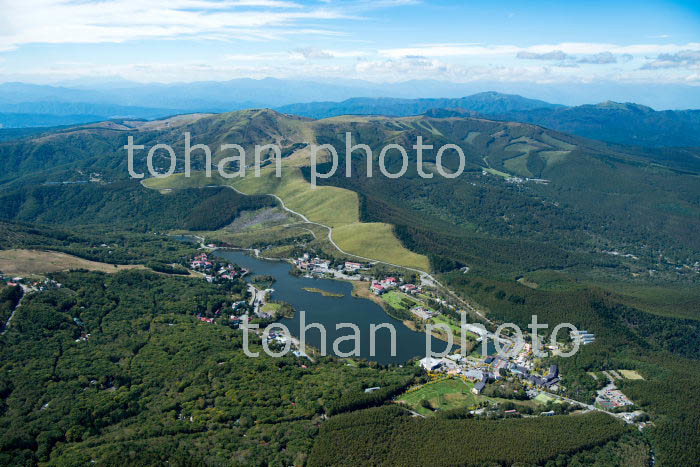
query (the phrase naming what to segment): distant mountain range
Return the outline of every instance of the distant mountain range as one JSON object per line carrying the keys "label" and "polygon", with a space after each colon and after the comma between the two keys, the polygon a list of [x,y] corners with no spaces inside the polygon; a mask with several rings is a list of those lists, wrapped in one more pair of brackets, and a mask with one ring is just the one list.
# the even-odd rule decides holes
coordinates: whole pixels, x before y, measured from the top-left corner
{"label": "distant mountain range", "polygon": [[549,109],[564,108],[565,106],[554,104],[539,100],[530,99],[517,95],[504,94],[495,92],[484,92],[465,97],[457,98],[435,98],[413,99],[383,98],[354,98],[339,102],[319,102],[295,104],[284,106],[276,109],[280,112],[316,118],[324,118],[341,115],[373,115],[402,116],[419,115],[431,109],[458,108],[485,114],[495,114],[518,110],[525,111],[543,108]]}
{"label": "distant mountain range", "polygon": [[600,104],[569,107],[526,98],[516,95],[510,95],[491,92],[485,92],[466,97],[453,99],[429,99],[355,98],[340,102],[322,102],[288,105],[277,109],[282,112],[314,118],[325,118],[342,115],[385,115],[398,117],[424,114],[434,117],[474,116],[480,115],[490,119],[530,123],[565,132],[613,143],[655,147],[671,146],[680,147],[700,146],[700,110],[656,111],[649,107],[631,103],[604,102]]}
{"label": "distant mountain range", "polygon": [[[512,94],[485,92],[468,95],[468,91],[479,87],[475,84],[459,84],[434,81],[410,81],[388,85],[355,80],[339,80],[333,83],[266,78],[261,80],[239,79],[223,82],[206,82],[163,84],[142,84],[125,81],[93,85],[50,86],[19,83],[0,83],[0,128],[23,128],[71,125],[114,119],[157,119],[177,114],[203,112],[218,113],[251,108],[274,108],[284,113],[320,118],[349,114],[401,116],[419,115],[428,112],[430,116],[482,116],[490,119],[530,123],[561,131],[614,143],[654,147],[668,146],[683,147],[700,146],[700,110],[673,110],[659,111],[638,104],[607,102],[595,105],[566,106]],[[693,105],[695,91],[689,89],[687,103]],[[5,139],[4,131],[0,131],[0,140]],[[435,95],[445,96],[441,98],[426,97]]]}

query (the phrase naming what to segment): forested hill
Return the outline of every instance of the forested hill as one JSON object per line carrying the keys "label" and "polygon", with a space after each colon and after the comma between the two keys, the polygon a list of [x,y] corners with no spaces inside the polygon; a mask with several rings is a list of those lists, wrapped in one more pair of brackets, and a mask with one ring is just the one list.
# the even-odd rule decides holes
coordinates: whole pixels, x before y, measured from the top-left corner
{"label": "forested hill", "polygon": [[[365,143],[373,149],[375,170],[380,149],[391,142],[407,147],[410,161],[407,175],[386,184],[384,176],[363,177],[361,154],[352,155],[357,167],[351,180],[339,175],[327,182],[350,189],[362,195],[362,219],[392,224],[406,246],[434,258],[439,270],[454,268],[458,264],[479,265],[493,273],[555,267],[581,267],[618,265],[622,257],[607,256],[606,251],[619,251],[642,259],[628,274],[645,272],[649,269],[677,270],[685,278],[691,271],[700,245],[694,232],[700,230],[700,159],[696,150],[640,149],[612,145],[527,124],[466,117],[339,117],[317,120],[282,114],[269,110],[256,109],[223,114],[198,114],[151,122],[137,121],[106,122],[64,129],[37,137],[0,143],[2,218],[10,220],[78,223],[110,219],[129,211],[129,202],[138,207],[133,213],[155,212],[159,203],[171,210],[182,201],[176,196],[146,195],[130,187],[128,197],[117,193],[120,182],[128,178],[125,144],[128,134],[148,149],[157,143],[170,143],[178,156],[178,172],[183,169],[184,131],[191,132],[193,144],[202,143],[211,146],[214,163],[231,154],[219,150],[222,144],[241,144],[252,164],[254,144],[280,143],[285,164],[302,165],[308,162],[307,143],[333,144],[344,158],[345,132],[353,132],[355,143]],[[435,148],[448,143],[460,145],[467,158],[465,173],[456,179],[418,177],[412,148],[418,136]],[[385,161],[390,170],[396,172],[400,164],[399,156],[390,152]],[[136,172],[145,172],[145,150],[139,152],[135,164]],[[426,167],[434,172],[435,151],[425,151]],[[193,155],[193,170],[203,169],[202,151]],[[443,162],[448,170],[456,170],[456,159],[447,156]],[[161,173],[170,165],[166,157],[155,160]],[[140,220],[135,225],[158,225]],[[186,211],[178,210],[175,217],[180,218]]]}
{"label": "forested hill", "polygon": [[[450,115],[403,117],[339,117],[317,120],[256,109],[225,114],[180,116],[162,121],[113,121],[62,129],[0,144],[0,221],[0,248],[58,250],[91,260],[138,264],[151,260],[167,264],[193,257],[193,247],[153,233],[175,229],[206,230],[205,235],[221,233],[242,210],[266,211],[274,204],[271,197],[243,196],[198,173],[179,184],[148,189],[128,176],[124,145],[129,134],[148,148],[159,142],[173,144],[181,171],[185,130],[192,133],[192,142],[211,145],[215,162],[231,154],[219,150],[221,144],[241,144],[252,157],[254,144],[279,143],[286,171],[298,176],[289,187],[303,198],[308,168],[308,143],[333,144],[344,160],[346,131],[373,150],[374,177],[366,177],[363,154],[352,154],[352,178],[338,173],[322,182],[354,192],[339,202],[356,201],[358,221],[388,224],[405,248],[429,257],[434,275],[453,292],[478,305],[495,322],[526,323],[535,313],[550,323],[569,322],[598,336],[574,358],[560,361],[566,395],[590,403],[598,383],[589,374],[612,369],[637,369],[644,379],[618,382],[655,424],[641,435],[650,440],[659,465],[692,465],[698,459],[699,329],[700,188],[697,149],[640,149],[603,143],[529,124]],[[113,464],[192,463],[263,465],[417,462],[444,465],[469,463],[577,465],[568,457],[604,455],[611,465],[628,465],[625,450],[642,442],[625,440],[631,431],[613,419],[589,415],[493,421],[464,420],[459,413],[422,421],[388,410],[332,415],[381,403],[412,383],[425,381],[413,365],[380,369],[354,361],[249,360],[241,354],[241,334],[225,325],[208,325],[197,319],[247,298],[243,281],[226,285],[130,270],[112,275],[75,271],[53,275],[63,287],[27,297],[0,344],[0,463]],[[468,158],[464,173],[453,179],[439,175],[435,151],[425,151],[423,168],[434,177],[420,178],[412,146],[419,135],[427,145],[457,144]],[[313,245],[313,235],[283,237],[280,227],[262,225],[250,235],[265,248],[286,240],[286,258]],[[389,180],[377,170],[380,149],[389,143],[405,146],[410,160],[405,176]],[[256,193],[270,193],[272,176],[243,180]],[[403,164],[398,154],[390,152],[384,162],[392,174]],[[446,172],[457,170],[457,160],[447,153],[443,161]],[[339,255],[336,249],[318,241],[320,254]],[[135,163],[136,172],[145,172],[144,149]],[[424,444],[425,440],[447,440],[449,448]],[[201,153],[193,157],[193,170],[203,169]],[[169,161],[158,157],[156,167],[164,173]],[[318,203],[318,198],[297,199],[299,205]],[[78,341],[84,332],[92,335],[88,342]]]}

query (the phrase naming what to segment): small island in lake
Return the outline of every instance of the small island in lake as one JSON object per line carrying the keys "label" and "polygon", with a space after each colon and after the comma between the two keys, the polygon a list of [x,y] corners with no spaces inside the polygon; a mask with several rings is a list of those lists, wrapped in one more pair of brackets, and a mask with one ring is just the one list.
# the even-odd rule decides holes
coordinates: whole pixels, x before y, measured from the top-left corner
{"label": "small island in lake", "polygon": [[303,290],[310,292],[323,294],[323,296],[330,297],[340,298],[344,297],[344,294],[342,294],[331,292],[317,288],[311,287],[304,287]]}

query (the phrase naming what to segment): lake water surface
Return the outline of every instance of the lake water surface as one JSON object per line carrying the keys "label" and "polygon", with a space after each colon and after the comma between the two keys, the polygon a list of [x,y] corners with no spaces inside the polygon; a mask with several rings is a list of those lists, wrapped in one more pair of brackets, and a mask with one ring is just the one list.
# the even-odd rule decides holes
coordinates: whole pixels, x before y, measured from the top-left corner
{"label": "lake water surface", "polygon": [[[416,356],[425,357],[426,337],[424,333],[410,330],[399,320],[392,318],[377,304],[371,300],[352,296],[353,285],[345,281],[299,277],[290,274],[292,265],[283,261],[272,261],[255,258],[241,251],[217,250],[215,256],[251,270],[253,274],[274,276],[276,280],[273,286],[272,299],[290,303],[297,312],[293,318],[284,318],[280,320],[298,338],[300,334],[300,310],[306,311],[306,325],[317,322],[326,328],[326,352],[333,355],[333,342],[340,337],[352,335],[354,331],[348,328],[336,330],[336,323],[352,323],[358,326],[361,338],[360,357],[380,363],[402,363]],[[388,330],[382,329],[376,331],[376,356],[370,356],[370,324],[378,325],[384,323],[392,324],[396,331],[396,356],[391,356],[391,343]],[[321,341],[319,330],[309,329],[306,333],[306,342],[319,350]],[[323,296],[319,293],[302,290],[306,287],[321,289],[330,292],[344,295],[340,298]],[[434,353],[445,350],[446,343],[430,336]],[[341,342],[338,349],[342,352],[348,352],[354,348],[354,340]]]}

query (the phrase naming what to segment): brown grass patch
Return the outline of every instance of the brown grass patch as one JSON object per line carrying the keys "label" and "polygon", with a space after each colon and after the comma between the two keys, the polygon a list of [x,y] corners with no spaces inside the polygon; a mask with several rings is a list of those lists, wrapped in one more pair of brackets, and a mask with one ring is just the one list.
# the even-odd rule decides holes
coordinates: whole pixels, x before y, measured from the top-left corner
{"label": "brown grass patch", "polygon": [[145,269],[144,265],[115,265],[88,260],[60,252],[32,250],[11,249],[13,250],[0,250],[0,271],[7,275],[18,276],[32,276],[73,269],[86,269],[112,273],[127,269]]}

